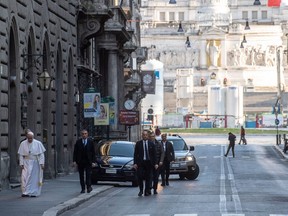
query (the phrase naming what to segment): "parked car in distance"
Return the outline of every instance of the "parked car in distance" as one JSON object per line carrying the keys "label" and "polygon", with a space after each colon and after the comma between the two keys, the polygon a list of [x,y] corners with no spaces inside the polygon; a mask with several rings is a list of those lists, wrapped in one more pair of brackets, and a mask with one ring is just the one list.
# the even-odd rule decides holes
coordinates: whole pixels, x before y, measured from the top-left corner
{"label": "parked car in distance", "polygon": [[124,141],[115,141],[109,140],[111,141],[101,141],[95,146],[96,156],[96,166],[92,168],[92,184],[97,184],[98,181],[107,181],[128,182],[132,182],[132,186],[138,186],[137,179],[136,171],[133,167],[133,160],[135,144],[134,142]]}
{"label": "parked car in distance", "polygon": [[[170,174],[178,174],[181,180],[182,179],[194,180],[198,177],[200,170],[195,157],[192,153],[193,150],[194,152],[194,146],[189,147],[181,136],[177,135],[167,135],[167,140],[171,142],[173,145],[174,150],[175,154],[175,161],[172,163],[170,163]],[[156,138],[159,141],[161,141],[161,136]]]}

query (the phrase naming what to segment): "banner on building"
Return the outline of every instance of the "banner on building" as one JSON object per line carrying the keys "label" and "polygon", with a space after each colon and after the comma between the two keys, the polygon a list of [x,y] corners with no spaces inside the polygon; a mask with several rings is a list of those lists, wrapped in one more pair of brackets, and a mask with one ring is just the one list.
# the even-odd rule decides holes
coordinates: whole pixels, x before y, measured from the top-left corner
{"label": "banner on building", "polygon": [[280,7],[281,1],[282,0],[268,0],[268,5],[267,3],[268,7]]}
{"label": "banner on building", "polygon": [[101,103],[100,106],[100,112],[99,116],[95,117],[94,118],[94,125],[109,125],[109,103]]}
{"label": "banner on building", "polygon": [[155,84],[156,84],[154,71],[143,71],[141,72],[142,84],[142,91],[146,93],[147,94],[155,94]]}
{"label": "banner on building", "polygon": [[92,118],[96,117],[100,115],[100,110],[101,96],[99,92],[98,93],[92,88],[90,89],[88,89],[87,92],[85,92],[83,96],[84,112],[84,118]]}

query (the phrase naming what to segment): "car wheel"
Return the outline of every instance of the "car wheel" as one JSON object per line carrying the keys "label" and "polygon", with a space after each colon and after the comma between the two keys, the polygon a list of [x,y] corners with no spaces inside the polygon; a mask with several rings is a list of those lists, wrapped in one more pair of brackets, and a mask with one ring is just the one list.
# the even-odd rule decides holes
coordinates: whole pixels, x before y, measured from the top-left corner
{"label": "car wheel", "polygon": [[136,181],[132,181],[132,187],[138,187],[138,182]]}
{"label": "car wheel", "polygon": [[198,164],[196,164],[196,166],[195,170],[189,172],[185,174],[185,177],[189,180],[194,180],[198,177],[200,170]]}
{"label": "car wheel", "polygon": [[180,180],[184,180],[185,178],[185,174],[184,173],[180,173],[179,176]]}

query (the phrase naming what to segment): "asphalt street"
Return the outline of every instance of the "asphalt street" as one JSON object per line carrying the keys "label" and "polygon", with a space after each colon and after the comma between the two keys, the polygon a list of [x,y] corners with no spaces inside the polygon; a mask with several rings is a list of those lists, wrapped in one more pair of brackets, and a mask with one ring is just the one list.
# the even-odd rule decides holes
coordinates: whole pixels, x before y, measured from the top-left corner
{"label": "asphalt street", "polygon": [[[52,216],[58,215],[70,209],[75,207],[88,200],[100,193],[102,193],[113,187],[112,185],[94,185],[91,193],[80,194],[80,186],[78,178],[78,173],[72,173],[72,174],[54,179],[45,180],[44,183],[41,196],[34,198],[21,197],[21,190],[19,186],[8,190],[2,190],[0,193],[0,216],[18,216],[19,214],[23,216],[31,216],[35,215]],[[213,135],[209,136],[197,135],[188,136],[183,134],[182,136],[187,142],[190,145],[219,144],[224,144],[228,142],[226,136],[220,135]],[[288,155],[283,153],[283,144],[279,146],[275,145],[276,141],[276,137],[272,135],[266,135],[252,136],[247,135],[248,144],[257,144],[274,146],[283,157],[284,158],[288,159]]]}

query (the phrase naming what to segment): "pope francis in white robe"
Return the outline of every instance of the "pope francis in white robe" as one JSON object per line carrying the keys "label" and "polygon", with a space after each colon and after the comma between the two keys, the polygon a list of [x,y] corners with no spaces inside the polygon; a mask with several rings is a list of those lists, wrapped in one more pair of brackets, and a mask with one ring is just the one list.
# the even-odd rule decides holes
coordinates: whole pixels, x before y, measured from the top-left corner
{"label": "pope francis in white robe", "polygon": [[27,139],[21,142],[18,152],[20,165],[22,169],[21,180],[22,197],[35,197],[40,195],[42,186],[43,178],[43,172],[45,159],[44,152],[46,151],[42,143],[34,138],[33,132],[27,132]]}

